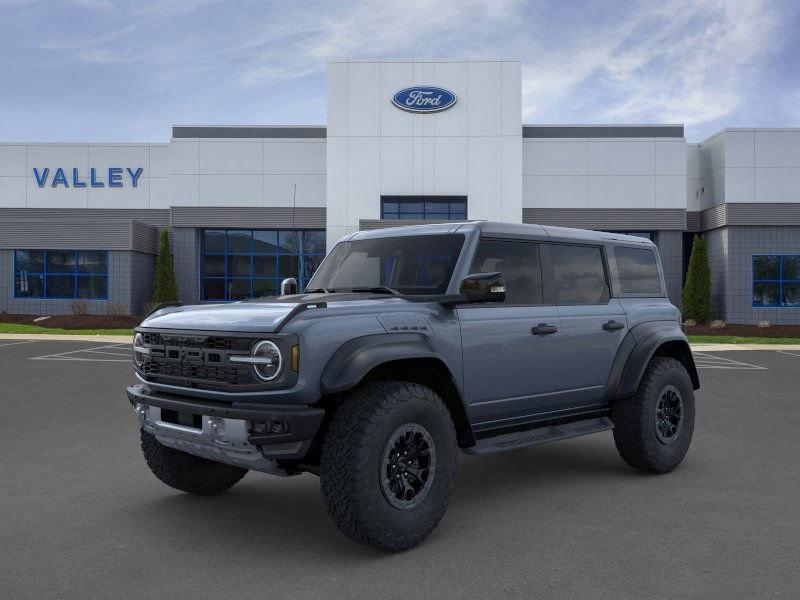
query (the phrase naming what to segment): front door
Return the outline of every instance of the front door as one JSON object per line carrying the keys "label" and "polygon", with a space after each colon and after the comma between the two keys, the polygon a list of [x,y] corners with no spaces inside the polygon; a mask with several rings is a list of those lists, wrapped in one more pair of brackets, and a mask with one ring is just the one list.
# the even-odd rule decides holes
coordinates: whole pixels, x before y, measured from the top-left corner
{"label": "front door", "polygon": [[461,326],[463,355],[464,392],[470,417],[477,429],[509,425],[531,415],[547,411],[557,403],[560,383],[557,376],[559,361],[560,322],[555,305],[544,305],[539,244],[535,242],[515,241],[486,238],[481,241],[470,273],[502,272],[506,282],[506,300],[502,303],[480,303],[458,306],[457,311]]}

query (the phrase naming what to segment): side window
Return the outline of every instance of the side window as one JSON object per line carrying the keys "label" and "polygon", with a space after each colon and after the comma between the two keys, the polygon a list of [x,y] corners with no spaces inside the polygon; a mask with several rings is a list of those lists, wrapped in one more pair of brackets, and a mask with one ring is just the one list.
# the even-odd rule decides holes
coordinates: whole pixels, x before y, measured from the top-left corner
{"label": "side window", "polygon": [[506,285],[506,295],[505,304],[533,305],[542,303],[542,280],[538,244],[530,242],[522,242],[482,239],[472,266],[471,273],[484,273],[499,272],[503,273]]}
{"label": "side window", "polygon": [[621,289],[622,293],[653,294],[661,294],[661,289],[659,272],[655,254],[651,249],[624,247],[619,246],[614,249]]}
{"label": "side window", "polygon": [[549,247],[553,269],[557,303],[562,304],[598,304],[607,302],[610,295],[604,268],[601,249],[597,247],[560,244],[554,244]]}

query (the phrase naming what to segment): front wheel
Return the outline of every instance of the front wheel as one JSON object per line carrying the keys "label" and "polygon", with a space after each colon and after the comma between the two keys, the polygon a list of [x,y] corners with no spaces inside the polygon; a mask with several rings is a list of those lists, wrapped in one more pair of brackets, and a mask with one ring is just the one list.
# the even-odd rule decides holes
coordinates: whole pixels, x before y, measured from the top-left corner
{"label": "front wheel", "polygon": [[147,464],[154,475],[166,485],[187,493],[206,496],[218,494],[230,488],[245,476],[247,469],[232,466],[209,460],[167,447],[159,443],[153,434],[141,430],[141,446]]}
{"label": "front wheel", "polygon": [[321,490],[326,509],[341,532],[352,540],[387,550],[403,550],[418,544],[431,533],[445,513],[452,493],[457,457],[456,434],[447,408],[434,390],[419,384],[396,381],[379,381],[360,387],[346,398],[335,414],[323,444],[320,468]]}
{"label": "front wheel", "polygon": [[667,473],[679,465],[687,453],[693,434],[695,414],[694,393],[692,383],[683,364],[676,359],[656,356],[652,359],[645,372],[636,394],[629,398],[618,400],[612,405],[611,416],[614,423],[614,438],[616,446],[623,460],[633,468],[652,473]]}

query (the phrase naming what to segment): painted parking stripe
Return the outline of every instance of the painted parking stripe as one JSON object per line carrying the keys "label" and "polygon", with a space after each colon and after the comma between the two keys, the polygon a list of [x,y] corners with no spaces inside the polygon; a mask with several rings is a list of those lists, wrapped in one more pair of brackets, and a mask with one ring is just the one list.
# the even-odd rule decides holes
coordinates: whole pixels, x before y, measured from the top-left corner
{"label": "painted parking stripe", "polygon": [[21,341],[15,341],[4,343],[0,343],[0,348],[6,347],[9,346],[13,346],[23,344],[28,344],[33,343],[37,340],[25,340]]}
{"label": "painted parking stripe", "polygon": [[[124,353],[110,351],[115,350],[130,349],[130,346],[126,344],[107,344],[101,346],[86,348],[58,353],[31,358],[31,360],[53,360],[72,361],[95,362],[130,362],[130,355],[129,351]],[[105,356],[109,355],[124,357],[119,359],[103,358],[90,356],[95,353]],[[89,355],[89,358],[79,356],[80,354]]]}
{"label": "painted parking stripe", "polygon": [[740,370],[769,370],[764,367],[727,358],[717,356],[702,352],[693,352],[696,358],[695,362],[697,369],[717,369]]}
{"label": "painted parking stripe", "polygon": [[777,353],[779,353],[791,356],[800,357],[800,354],[796,353],[788,352],[786,351],[776,350]]}

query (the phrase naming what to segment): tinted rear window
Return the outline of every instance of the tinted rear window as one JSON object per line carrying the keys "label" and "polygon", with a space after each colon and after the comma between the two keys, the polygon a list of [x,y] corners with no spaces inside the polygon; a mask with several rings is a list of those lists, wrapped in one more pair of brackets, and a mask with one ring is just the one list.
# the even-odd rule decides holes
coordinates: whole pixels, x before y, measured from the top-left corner
{"label": "tinted rear window", "polygon": [[623,247],[615,247],[615,254],[621,290],[624,293],[651,294],[661,294],[661,289],[658,266],[654,251],[650,249]]}
{"label": "tinted rear window", "polygon": [[550,253],[555,281],[557,303],[562,304],[597,304],[607,302],[610,296],[605,273],[600,247],[570,245],[564,244],[555,244],[550,247]]}

